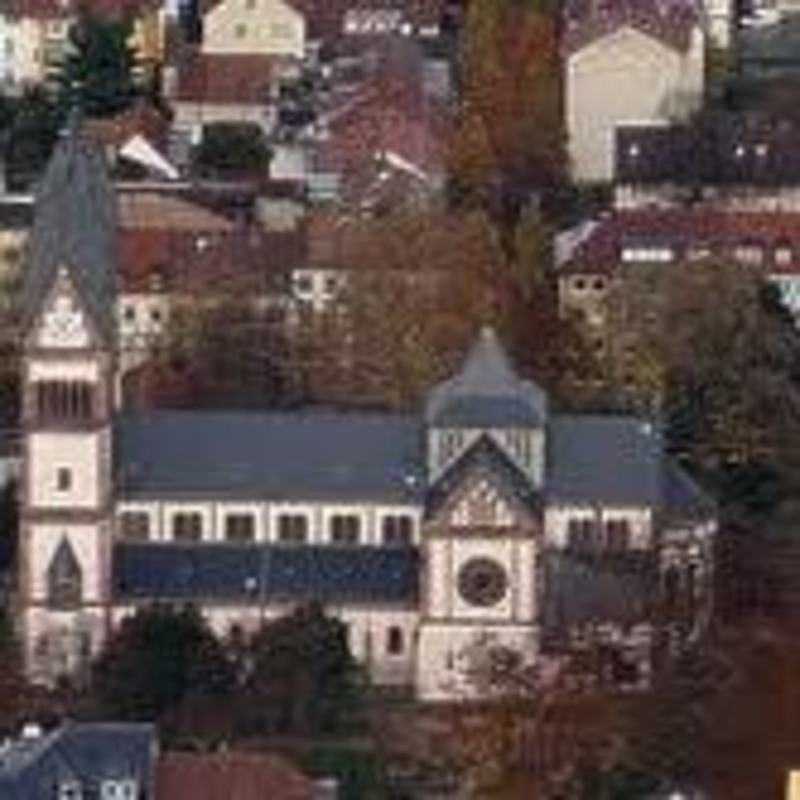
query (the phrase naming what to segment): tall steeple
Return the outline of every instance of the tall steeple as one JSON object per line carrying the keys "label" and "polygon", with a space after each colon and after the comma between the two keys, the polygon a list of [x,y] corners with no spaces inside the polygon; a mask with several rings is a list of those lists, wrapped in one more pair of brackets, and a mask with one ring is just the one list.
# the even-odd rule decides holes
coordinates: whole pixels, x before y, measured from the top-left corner
{"label": "tall steeple", "polygon": [[36,195],[33,229],[29,247],[22,302],[23,325],[26,332],[39,314],[57,278],[68,276],[97,331],[109,345],[113,344],[116,330],[115,315],[117,271],[117,221],[116,196],[108,174],[104,155],[100,147],[84,139],[80,133],[80,115],[76,109],[72,114],[46,170]]}

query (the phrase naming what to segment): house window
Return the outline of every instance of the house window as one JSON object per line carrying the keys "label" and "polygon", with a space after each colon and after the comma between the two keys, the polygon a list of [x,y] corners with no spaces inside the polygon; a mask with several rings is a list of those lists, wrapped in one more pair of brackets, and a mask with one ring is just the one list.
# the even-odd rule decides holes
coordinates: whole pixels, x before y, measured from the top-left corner
{"label": "house window", "polygon": [[270,26],[270,34],[272,38],[281,39],[286,39],[292,36],[292,27],[289,23],[281,22],[273,22]]}
{"label": "house window", "polygon": [[36,411],[40,420],[52,422],[77,421],[85,421],[91,419],[93,407],[93,388],[90,383],[82,381],[40,381],[35,384]]}
{"label": "house window", "polygon": [[311,293],[313,288],[311,277],[306,275],[300,275],[295,278],[295,289],[297,293],[306,295]]}
{"label": "house window", "polygon": [[58,787],[58,800],[83,800],[83,796],[81,784],[77,781],[69,781],[61,782]]}
{"label": "house window", "polygon": [[397,626],[388,627],[387,636],[386,651],[388,655],[398,656],[402,654],[404,650],[404,641],[403,630]]}
{"label": "house window", "polygon": [[102,782],[101,787],[100,800],[137,800],[138,792],[137,780],[107,780]]}
{"label": "house window", "polygon": [[583,553],[590,552],[596,548],[596,525],[594,519],[584,518],[582,519],[573,519],[569,521],[568,532],[568,549],[575,552]]}
{"label": "house window", "polygon": [[413,522],[412,517],[408,515],[388,515],[383,518],[382,525],[382,533],[383,543],[387,545],[408,545],[412,543]]}
{"label": "house window", "polygon": [[594,291],[599,292],[605,290],[605,280],[602,278],[596,278],[593,282],[593,287]]}
{"label": "house window", "polygon": [[774,255],[774,260],[777,265],[785,266],[791,264],[793,259],[792,248],[784,246],[776,248]]}
{"label": "house window", "polygon": [[666,571],[664,577],[664,596],[665,604],[668,610],[673,610],[677,607],[679,596],[680,582],[678,570],[675,566],[671,566]]}
{"label": "house window", "polygon": [[175,541],[199,541],[202,537],[202,515],[197,512],[179,512],[174,515],[172,519],[172,536]]}
{"label": "house window", "polygon": [[132,306],[125,306],[123,314],[125,321],[131,322],[135,320],[135,308]]}
{"label": "house window", "polygon": [[134,511],[126,511],[121,514],[119,518],[119,529],[122,536],[127,539],[142,540],[147,540],[149,537],[150,520],[148,512]]}
{"label": "house window", "polygon": [[347,515],[332,515],[330,522],[330,535],[332,543],[341,544],[357,544],[359,540],[360,530],[360,518],[356,515],[349,514]]}
{"label": "house window", "polygon": [[584,291],[586,287],[586,283],[585,279],[581,278],[577,278],[573,280],[573,290],[580,292]]}
{"label": "house window", "polygon": [[239,514],[230,514],[226,516],[225,523],[225,537],[227,541],[238,543],[246,543],[254,541],[255,535],[255,524],[253,514],[245,513]]}
{"label": "house window", "polygon": [[755,245],[742,245],[734,248],[734,258],[741,263],[755,265],[761,264],[763,259],[763,251],[762,247]]}
{"label": "house window", "polygon": [[301,514],[281,514],[278,518],[278,540],[282,543],[303,543],[307,540],[308,534],[308,520],[306,516]]}
{"label": "house window", "polygon": [[245,0],[245,6],[247,10],[254,10],[256,6],[256,4],[255,0]]}
{"label": "house window", "polygon": [[242,24],[235,25],[235,36],[240,39],[245,37],[246,33],[247,33],[247,29],[246,25]]}
{"label": "house window", "polygon": [[611,519],[606,522],[606,546],[609,551],[614,552],[625,552],[629,547],[630,537],[629,522],[625,519]]}
{"label": "house window", "polygon": [[157,323],[161,321],[161,311],[157,308],[153,308],[150,312],[150,316],[152,321]]}
{"label": "house window", "polygon": [[61,492],[69,491],[72,487],[72,471],[68,468],[62,467],[57,469],[56,478],[57,490]]}
{"label": "house window", "polygon": [[48,582],[48,596],[50,605],[55,608],[62,609],[70,609],[79,606],[82,598],[82,572],[74,552],[68,540],[64,537],[55,552],[48,568],[47,578]]}

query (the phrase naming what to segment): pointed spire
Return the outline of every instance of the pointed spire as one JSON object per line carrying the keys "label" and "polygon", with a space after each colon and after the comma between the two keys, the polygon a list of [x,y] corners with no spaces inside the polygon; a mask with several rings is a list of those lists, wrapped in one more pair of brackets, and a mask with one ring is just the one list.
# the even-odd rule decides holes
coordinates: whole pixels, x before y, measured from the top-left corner
{"label": "pointed spire", "polygon": [[425,412],[427,423],[441,426],[484,428],[516,426],[539,426],[543,424],[547,414],[547,398],[543,391],[533,383],[519,379],[494,329],[484,325],[467,355],[461,369],[449,380],[436,387],[429,396]]}

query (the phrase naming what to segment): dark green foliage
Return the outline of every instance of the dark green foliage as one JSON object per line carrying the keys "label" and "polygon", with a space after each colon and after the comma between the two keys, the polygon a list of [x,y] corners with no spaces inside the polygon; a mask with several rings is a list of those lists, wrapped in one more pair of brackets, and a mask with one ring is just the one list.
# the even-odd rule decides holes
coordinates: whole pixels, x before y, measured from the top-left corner
{"label": "dark green foliage", "polygon": [[141,609],[132,617],[125,620],[109,641],[93,668],[93,687],[100,711],[112,718],[131,720],[151,720],[175,708],[186,698],[200,696],[224,696],[232,691],[235,681],[234,670],[226,654],[197,611],[192,606],[178,610],[159,605]]}
{"label": "dark green foliage", "polygon": [[9,126],[5,129],[5,158],[9,189],[13,191],[27,188],[43,171],[49,159],[58,134],[59,126],[58,114],[50,98],[44,90],[37,88],[28,91],[18,100],[6,101],[6,108],[3,114],[4,120]]}
{"label": "dark green foliage", "polygon": [[361,800],[365,798],[372,800],[379,800],[387,796],[385,788],[386,780],[380,761],[374,753],[364,749],[339,746],[318,746],[313,749],[303,761],[303,768],[308,774],[335,778],[338,782],[339,800]]}
{"label": "dark green foliage", "polygon": [[246,123],[217,123],[205,126],[202,143],[195,149],[194,159],[201,172],[210,176],[230,174],[253,171],[265,172],[269,167],[271,154],[262,131],[258,125]]}
{"label": "dark green foliage", "polygon": [[71,109],[78,107],[85,116],[98,117],[113,116],[127,109],[142,92],[134,76],[136,56],[127,41],[131,31],[130,23],[105,20],[85,12],[69,30],[69,51],[52,76],[56,87],[57,105],[60,118],[65,119]]}
{"label": "dark green foliage", "polygon": [[313,603],[265,625],[252,641],[251,646],[253,668],[248,680],[248,689],[262,705],[273,710],[276,727],[281,731],[304,735],[313,735],[341,730],[357,710],[361,686],[360,671],[349,649],[346,626],[340,621],[325,615],[320,605]]}

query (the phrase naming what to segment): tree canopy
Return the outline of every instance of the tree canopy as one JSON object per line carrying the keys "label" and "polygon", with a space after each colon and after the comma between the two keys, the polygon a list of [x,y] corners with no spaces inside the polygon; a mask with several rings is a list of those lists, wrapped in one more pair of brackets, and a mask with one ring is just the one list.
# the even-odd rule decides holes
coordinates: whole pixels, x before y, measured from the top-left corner
{"label": "tree canopy", "polygon": [[222,646],[209,629],[196,609],[190,606],[177,610],[171,607],[158,605],[137,610],[133,616],[126,618],[108,640],[103,651],[93,666],[93,689],[100,709],[112,718],[128,720],[151,720],[174,708],[185,699],[192,696],[224,696],[232,690],[235,682],[234,670]]}
{"label": "tree canopy", "polygon": [[67,52],[52,74],[56,92],[56,102],[60,117],[64,119],[72,109],[79,108],[85,116],[98,117],[114,116],[130,107],[143,90],[135,74],[137,55],[128,43],[131,27],[130,22],[107,20],[84,10],[69,31]]}

